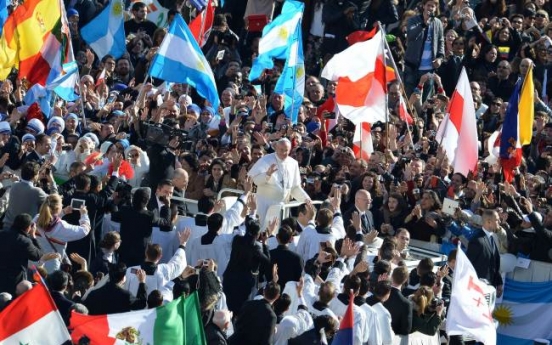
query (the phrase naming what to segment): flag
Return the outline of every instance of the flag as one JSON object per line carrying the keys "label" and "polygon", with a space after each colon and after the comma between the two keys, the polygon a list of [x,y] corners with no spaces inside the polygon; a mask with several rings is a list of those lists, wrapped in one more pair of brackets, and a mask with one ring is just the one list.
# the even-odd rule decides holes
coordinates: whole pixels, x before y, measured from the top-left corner
{"label": "flag", "polygon": [[487,149],[488,155],[485,159],[485,163],[486,162],[490,164],[494,164],[497,163],[499,158],[500,152],[500,146],[501,126],[498,130],[494,131],[488,139],[487,142]]}
{"label": "flag", "polygon": [[126,38],[124,28],[124,10],[123,3],[119,0],[113,0],[99,14],[81,29],[81,35],[84,40],[94,51],[100,60],[107,55],[112,55],[115,59],[120,57],[126,52]]}
{"label": "flag", "polygon": [[533,64],[532,62],[525,76],[519,100],[519,140],[521,145],[529,145],[532,141],[534,117],[534,92],[535,92],[533,80]]}
{"label": "flag", "polygon": [[214,19],[214,14],[215,10],[213,6],[211,1],[209,1],[206,10],[202,12],[197,16],[193,19],[189,26],[191,32],[201,48],[204,46],[210,34]]}
{"label": "flag", "polygon": [[353,332],[354,318],[353,314],[354,298],[352,291],[350,297],[350,301],[346,311],[340,325],[339,329],[335,335],[331,345],[353,345]]}
{"label": "flag", "polygon": [[291,118],[293,124],[297,123],[299,108],[303,101],[305,86],[305,74],[303,48],[301,31],[302,29],[300,23],[296,27],[294,35],[290,37],[290,44],[289,55],[284,66],[284,68],[277,82],[274,90],[276,93],[284,95],[284,111],[287,117]]}
{"label": "flag", "polygon": [[383,50],[382,32],[378,31],[372,39],[352,45],[341,53],[337,54],[327,63],[322,72],[322,77],[328,80],[337,81],[336,94],[336,102],[340,113],[356,125],[362,122],[374,123],[380,121],[387,122],[386,85],[385,64]]}
{"label": "flag", "polygon": [[59,32],[53,31],[60,44],[56,55],[51,64],[51,69],[48,77],[46,86],[48,90],[52,90],[61,98],[67,101],[74,101],[79,98],[75,91],[76,86],[79,81],[78,65],[75,60],[73,51],[70,31],[64,5],[61,8],[61,26]]}
{"label": "flag", "polygon": [[[337,114],[338,110],[335,103],[334,97],[330,95],[324,103],[320,105],[317,109],[317,116],[321,121],[325,121],[325,124],[326,132],[330,132],[337,124]],[[324,111],[332,112],[336,113],[336,118],[332,119],[324,119],[323,116]]]}
{"label": "flag", "polygon": [[19,297],[13,300],[9,306],[0,313],[0,344],[26,344],[59,345],[70,340],[70,336],[62,318],[55,304],[45,286],[39,283]]}
{"label": "flag", "polygon": [[448,335],[466,335],[487,345],[496,345],[496,331],[489,304],[486,299],[489,294],[494,289],[478,279],[477,274],[470,261],[462,250],[458,248],[456,263],[453,280],[450,304],[447,316],[446,327],[446,331]]}
{"label": "flag", "polygon": [[208,4],[208,0],[189,0],[189,3],[198,11],[202,11]]}
{"label": "flag", "polygon": [[213,73],[209,64],[181,15],[177,14],[174,18],[170,28],[161,45],[150,66],[149,75],[162,80],[179,83],[185,83],[195,88],[200,95],[208,100],[213,108],[217,109],[219,105],[218,93]]}
{"label": "flag", "polygon": [[447,115],[441,124],[436,137],[444,149],[450,163],[453,167],[455,173],[460,173],[467,177],[471,171],[476,171],[478,156],[478,141],[475,112],[470,85],[465,69],[463,69],[461,73],[455,90],[451,98]]}
{"label": "flag", "polygon": [[552,319],[546,316],[552,312],[552,281],[538,282],[523,282],[506,279],[504,289],[504,293],[502,301],[495,309],[493,314],[496,320],[499,321],[497,343],[501,345],[533,345],[533,339],[539,338],[546,339],[552,342]]}
{"label": "flag", "polygon": [[286,0],[282,8],[281,14],[263,28],[262,36],[259,42],[258,52],[258,56],[254,61],[250,73],[249,80],[254,80],[260,77],[264,69],[270,69],[274,66],[272,58],[286,59],[288,55],[289,41],[289,37],[295,33],[303,14],[304,7],[304,3],[291,0]]}
{"label": "flag", "polygon": [[0,35],[2,34],[3,28],[8,16],[8,9],[7,4],[8,6],[7,0],[0,0]]}
{"label": "flag", "polygon": [[39,84],[34,84],[26,93],[24,99],[24,103],[30,106],[36,103],[46,118],[49,118],[51,111],[51,107],[50,103],[52,98],[52,91],[47,89],[46,87]]}
{"label": "flag", "polygon": [[356,43],[363,42],[373,38],[376,33],[377,33],[378,29],[379,28],[375,27],[372,30],[368,31],[361,30],[355,31],[348,35],[346,38],[347,41],[350,46],[354,45]]}
{"label": "flag", "polygon": [[503,170],[504,177],[507,182],[511,182],[514,177],[514,169],[520,166],[522,158],[521,145],[519,135],[519,122],[518,109],[520,97],[521,80],[518,80],[510,97],[504,120],[500,141],[500,160]]}
{"label": "flag", "polygon": [[410,125],[414,122],[412,117],[408,112],[407,106],[402,93],[400,95],[399,104],[399,108],[398,113],[400,120],[405,122]]}
{"label": "flag", "polygon": [[0,57],[0,64],[1,68],[0,79],[4,79],[13,67],[19,67],[19,78],[26,78],[31,85],[37,83],[44,85],[50,72],[52,62],[59,48],[59,41],[52,35],[52,31],[61,27],[61,15],[60,2],[56,0],[28,0],[16,8],[6,21],[4,27],[1,46],[6,49]]}
{"label": "flag", "polygon": [[355,130],[353,138],[353,151],[356,158],[360,158],[369,161],[370,157],[374,150],[373,147],[373,142],[371,132],[371,124],[364,122],[355,126]]}
{"label": "flag", "polygon": [[72,312],[69,329],[72,330],[71,336],[74,343],[78,343],[79,339],[86,337],[90,340],[89,345],[133,344],[166,345],[186,345],[190,344],[199,345],[206,345],[204,330],[202,324],[198,294],[196,292],[186,298],[182,297],[158,308],[117,314],[89,316]]}
{"label": "flag", "polygon": [[103,68],[101,73],[100,74],[97,78],[96,83],[95,81],[95,86],[98,86],[105,82],[106,70],[107,69]]}

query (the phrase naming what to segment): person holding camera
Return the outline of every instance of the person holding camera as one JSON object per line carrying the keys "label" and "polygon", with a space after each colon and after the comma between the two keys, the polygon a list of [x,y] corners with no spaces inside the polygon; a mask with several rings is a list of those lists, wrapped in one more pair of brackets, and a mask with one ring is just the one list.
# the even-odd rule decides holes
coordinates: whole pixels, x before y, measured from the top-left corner
{"label": "person holding camera", "polygon": [[412,324],[412,328],[411,333],[418,332],[431,336],[433,336],[437,334],[444,319],[444,303],[442,299],[435,297],[432,288],[425,286],[421,286],[410,298],[413,307]]}

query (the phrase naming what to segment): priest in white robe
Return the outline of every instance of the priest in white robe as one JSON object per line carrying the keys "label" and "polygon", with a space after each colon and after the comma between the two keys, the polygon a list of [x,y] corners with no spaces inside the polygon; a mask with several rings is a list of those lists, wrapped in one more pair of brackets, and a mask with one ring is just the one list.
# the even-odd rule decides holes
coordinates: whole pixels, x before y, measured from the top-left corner
{"label": "priest in white robe", "polygon": [[265,219],[266,214],[270,206],[289,202],[292,198],[302,202],[310,202],[310,198],[306,192],[302,189],[300,172],[298,162],[289,155],[291,148],[291,143],[287,138],[283,138],[276,142],[274,148],[276,152],[271,154],[266,155],[257,161],[250,170],[248,174],[253,180],[257,188],[256,199],[257,197],[257,213],[260,218],[261,229],[266,229],[269,220]]}

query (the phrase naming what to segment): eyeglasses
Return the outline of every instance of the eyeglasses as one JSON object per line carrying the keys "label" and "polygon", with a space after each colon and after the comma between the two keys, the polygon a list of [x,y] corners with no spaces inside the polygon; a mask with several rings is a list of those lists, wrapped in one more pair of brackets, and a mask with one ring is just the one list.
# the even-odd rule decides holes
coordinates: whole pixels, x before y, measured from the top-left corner
{"label": "eyeglasses", "polygon": [[546,15],[541,13],[537,13],[535,17],[540,18],[546,18]]}
{"label": "eyeglasses", "polygon": [[139,154],[137,153],[133,154],[129,154],[129,158],[138,158],[139,156]]}

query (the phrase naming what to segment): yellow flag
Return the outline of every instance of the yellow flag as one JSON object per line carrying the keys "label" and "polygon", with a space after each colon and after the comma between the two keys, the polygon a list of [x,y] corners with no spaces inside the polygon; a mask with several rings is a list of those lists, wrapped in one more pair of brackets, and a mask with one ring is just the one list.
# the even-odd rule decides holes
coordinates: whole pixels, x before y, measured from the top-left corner
{"label": "yellow flag", "polygon": [[531,65],[527,71],[520,96],[518,109],[519,115],[519,137],[521,146],[531,144],[534,118],[534,94],[533,71],[533,66]]}

